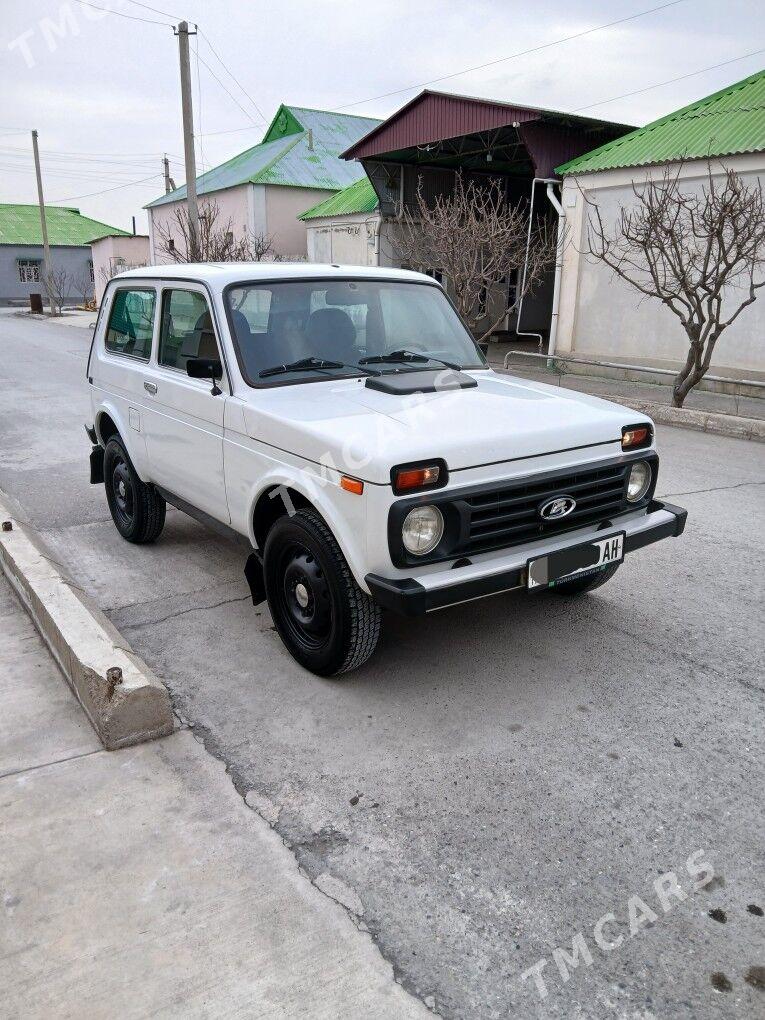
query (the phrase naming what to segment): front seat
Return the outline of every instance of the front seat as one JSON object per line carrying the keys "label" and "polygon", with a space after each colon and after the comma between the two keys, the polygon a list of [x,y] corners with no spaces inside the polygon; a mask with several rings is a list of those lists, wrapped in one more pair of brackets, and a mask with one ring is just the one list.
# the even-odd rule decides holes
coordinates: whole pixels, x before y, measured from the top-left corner
{"label": "front seat", "polygon": [[356,329],[349,315],[339,308],[323,308],[315,310],[309,317],[306,328],[306,334],[309,348],[313,356],[325,359],[356,363],[359,352],[355,346]]}
{"label": "front seat", "polygon": [[186,362],[190,359],[198,358],[207,359],[216,359],[220,357],[209,311],[200,315],[193,330],[187,334],[180,347],[177,357],[177,363],[175,367],[185,369]]}

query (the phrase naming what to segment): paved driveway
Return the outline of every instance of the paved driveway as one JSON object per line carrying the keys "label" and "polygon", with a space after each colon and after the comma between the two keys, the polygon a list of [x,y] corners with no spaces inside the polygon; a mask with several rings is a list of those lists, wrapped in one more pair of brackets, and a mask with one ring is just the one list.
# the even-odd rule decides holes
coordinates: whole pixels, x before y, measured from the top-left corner
{"label": "paved driveway", "polygon": [[[765,447],[681,430],[662,429],[659,492],[690,509],[686,535],[639,552],[600,592],[580,601],[506,595],[410,621],[388,616],[375,659],[345,681],[322,681],[300,670],[282,648],[265,607],[252,608],[242,576],[242,552],[173,510],[158,545],[139,549],[122,542],[110,521],[102,489],[87,485],[86,393],[82,384],[88,333],[4,316],[0,320],[4,380],[0,400],[0,486],[17,497],[60,558],[170,686],[178,710],[203,733],[209,751],[225,760],[237,789],[275,825],[307,871],[359,914],[404,984],[448,1017],[725,1017],[762,1015],[764,1010],[765,920],[756,908],[764,907],[762,603]],[[695,889],[704,861],[714,870],[713,881]],[[579,967],[565,961],[573,943],[579,933]],[[533,975],[520,976],[535,965],[546,985],[544,998]]]}

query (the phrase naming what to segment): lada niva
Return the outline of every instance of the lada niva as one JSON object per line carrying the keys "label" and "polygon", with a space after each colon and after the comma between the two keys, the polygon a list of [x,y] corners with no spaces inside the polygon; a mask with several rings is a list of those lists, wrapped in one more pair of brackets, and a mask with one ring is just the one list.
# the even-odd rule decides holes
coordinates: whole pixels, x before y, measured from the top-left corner
{"label": "lada niva", "polygon": [[255,603],[267,600],[277,631],[296,661],[322,677],[342,674],[367,661],[378,641],[382,609],[417,615],[513,589],[578,596],[608,582],[629,552],[683,531],[687,511],[654,499],[659,464],[652,421],[644,415],[599,398],[494,372],[440,285],[428,276],[401,270],[336,266],[236,263],[153,267],[125,272],[107,284],[86,369],[92,402],[91,481],[103,483],[115,526],[130,543],[152,543],[162,533],[167,503],[218,529],[234,533],[249,545],[245,574]]}

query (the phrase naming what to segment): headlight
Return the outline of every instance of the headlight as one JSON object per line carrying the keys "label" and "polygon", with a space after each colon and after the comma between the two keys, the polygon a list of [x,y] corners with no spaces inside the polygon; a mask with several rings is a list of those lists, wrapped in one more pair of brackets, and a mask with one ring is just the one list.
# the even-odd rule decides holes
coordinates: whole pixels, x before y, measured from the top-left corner
{"label": "headlight", "polygon": [[638,461],[633,463],[630,471],[627,489],[627,499],[631,502],[638,502],[645,496],[650,486],[652,477],[651,469],[648,463],[644,461]]}
{"label": "headlight", "polygon": [[443,517],[439,509],[434,506],[423,506],[412,509],[405,518],[402,527],[402,538],[404,546],[409,553],[416,555],[424,555],[432,551],[438,544],[443,534],[444,524]]}

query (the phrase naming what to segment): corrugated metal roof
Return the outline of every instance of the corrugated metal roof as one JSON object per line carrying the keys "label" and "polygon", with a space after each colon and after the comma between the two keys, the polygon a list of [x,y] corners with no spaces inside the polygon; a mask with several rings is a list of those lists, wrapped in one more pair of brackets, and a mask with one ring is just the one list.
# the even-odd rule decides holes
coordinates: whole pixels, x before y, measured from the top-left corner
{"label": "corrugated metal roof", "polygon": [[649,165],[685,159],[704,159],[765,150],[765,69],[741,81],[602,146],[557,168],[557,174],[574,174],[625,167]]}
{"label": "corrugated metal roof", "polygon": [[[67,246],[86,246],[94,239],[109,234],[124,236],[127,232],[81,215],[78,208],[45,206],[48,237],[50,245]],[[29,245],[42,245],[42,234],[39,209],[39,205],[13,204],[0,204],[0,244]]]}
{"label": "corrugated metal roof", "polygon": [[569,113],[425,89],[388,118],[372,129],[342,154],[344,159],[366,159],[419,146],[427,146],[441,141],[489,131],[503,127],[522,125],[535,122],[571,130],[581,140],[587,131],[606,131],[610,134],[618,134],[630,130],[630,126]]}
{"label": "corrugated metal roof", "polygon": [[[245,151],[197,178],[197,192],[201,195],[247,183],[270,184],[337,191],[355,182],[365,173],[360,165],[348,163],[338,158],[342,151],[380,122],[375,119],[282,105],[277,112],[261,143]],[[185,185],[150,203],[147,208],[186,199]]]}
{"label": "corrugated metal roof", "polygon": [[360,180],[301,214],[299,219],[304,220],[323,218],[354,214],[375,212],[379,205],[378,198],[371,183],[365,176]]}

